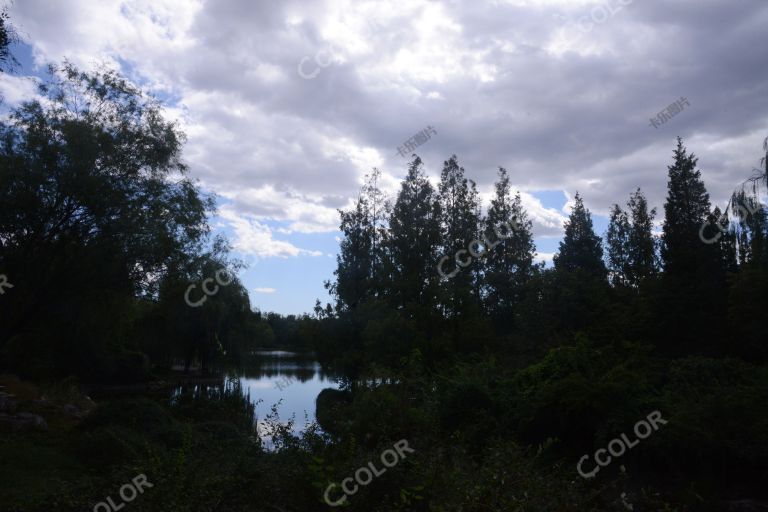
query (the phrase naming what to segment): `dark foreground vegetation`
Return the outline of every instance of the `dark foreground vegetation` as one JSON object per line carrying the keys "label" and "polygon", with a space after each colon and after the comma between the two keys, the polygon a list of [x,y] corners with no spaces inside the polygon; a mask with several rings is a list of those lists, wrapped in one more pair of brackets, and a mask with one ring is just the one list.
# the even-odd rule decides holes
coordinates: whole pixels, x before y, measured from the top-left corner
{"label": "dark foreground vegetation", "polygon": [[[679,139],[667,172],[657,173],[669,183],[661,237],[654,235],[654,217],[641,191],[631,191],[626,208],[615,204],[604,240],[594,232],[590,214],[578,195],[552,268],[535,263],[530,221],[501,168],[494,199],[483,216],[475,188],[454,157],[445,162],[438,188],[432,188],[415,156],[396,199],[384,200],[374,171],[352,210],[341,212],[342,243],[334,281],[327,283],[336,303],[316,306],[313,317],[286,318],[254,312],[237,277],[199,308],[184,302],[187,288],[226,269],[234,276],[242,264],[229,258],[226,241],[210,238],[207,220],[215,206],[187,177],[181,154],[184,136],[164,118],[161,106],[111,71],[88,75],[65,64],[41,90],[43,100],[26,103],[0,124],[0,271],[11,285],[0,299],[0,512],[85,511],[110,497],[119,506],[118,489],[141,474],[153,485],[125,506],[124,511],[314,511],[331,509],[322,499],[330,483],[339,483],[404,438],[414,452],[346,500],[345,509],[358,511],[727,511],[766,510],[768,499],[768,225],[760,194],[768,178],[768,162],[736,192],[727,212],[712,208],[694,157]],[[106,384],[150,383],[168,376],[174,362],[204,372],[217,363],[246,363],[253,350],[264,345],[309,349],[346,378],[342,391],[325,390],[318,398],[317,422],[297,437],[275,414],[266,420],[275,445],[268,451],[255,429],[253,404],[236,381],[179,394],[90,400],[88,394]],[[576,472],[581,456],[590,455],[584,471],[595,468],[593,454],[656,410],[667,423],[589,479]],[[0,51],[0,66],[11,57]]]}

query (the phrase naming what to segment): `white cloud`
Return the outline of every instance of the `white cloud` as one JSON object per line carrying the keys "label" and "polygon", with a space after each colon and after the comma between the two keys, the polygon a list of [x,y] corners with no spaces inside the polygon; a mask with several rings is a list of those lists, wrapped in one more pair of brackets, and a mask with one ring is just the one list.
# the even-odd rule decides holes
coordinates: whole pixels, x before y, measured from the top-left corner
{"label": "white cloud", "polygon": [[272,231],[267,225],[260,222],[251,216],[238,214],[230,206],[223,206],[219,212],[219,216],[233,228],[234,234],[233,248],[244,254],[262,257],[277,257],[284,258],[304,255],[313,256],[323,255],[321,251],[301,249],[288,242],[274,239]]}
{"label": "white cloud", "polygon": [[37,84],[36,80],[30,77],[19,77],[0,72],[0,97],[5,102],[12,106],[18,105],[25,101],[33,99],[37,96]]}
{"label": "white cloud", "polygon": [[339,223],[339,217],[337,209],[320,204],[321,198],[306,196],[291,191],[277,190],[271,184],[260,188],[250,188],[242,190],[223,191],[219,194],[235,203],[233,207],[258,219],[267,219],[279,221],[288,221],[288,227],[278,229],[279,232],[288,234],[293,232],[310,233],[337,231]]}
{"label": "white cloud", "polygon": [[278,291],[274,288],[264,287],[258,287],[253,289],[255,290],[254,291],[259,293],[272,294]]}
{"label": "white cloud", "polygon": [[[546,237],[561,236],[563,231],[563,223],[567,220],[567,216],[557,209],[544,206],[541,201],[530,192],[520,191],[521,200],[523,207],[532,223],[532,230],[535,237]],[[480,193],[479,195],[484,207],[482,213],[487,213],[487,208],[495,195],[493,187],[489,185],[485,191]],[[516,187],[512,183],[511,190],[513,195],[517,192]]]}
{"label": "white cloud", "polygon": [[521,200],[524,208],[533,222],[533,232],[535,236],[558,236],[562,235],[564,222],[568,219],[566,215],[554,208],[545,208],[539,199],[527,192],[521,192]]}
{"label": "white cloud", "polygon": [[544,252],[537,252],[534,259],[537,262],[542,262],[549,266],[553,264],[553,258],[556,253]]}

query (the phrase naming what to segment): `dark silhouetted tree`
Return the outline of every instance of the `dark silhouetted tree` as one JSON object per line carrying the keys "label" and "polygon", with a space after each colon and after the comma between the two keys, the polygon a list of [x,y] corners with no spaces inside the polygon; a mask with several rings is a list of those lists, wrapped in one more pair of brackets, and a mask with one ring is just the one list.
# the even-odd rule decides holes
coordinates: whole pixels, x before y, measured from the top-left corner
{"label": "dark silhouetted tree", "polygon": [[637,189],[631,196],[627,204],[628,211],[623,210],[615,203],[612,208],[606,239],[608,267],[611,281],[614,285],[622,285],[636,288],[645,280],[658,274],[658,268],[657,243],[652,232],[655,209],[649,211],[647,201],[641,191]]}
{"label": "dark silhouetted tree", "polygon": [[415,307],[423,311],[432,311],[436,307],[438,275],[436,264],[440,242],[440,214],[439,203],[434,189],[422,171],[422,163],[419,157],[414,157],[395,201],[389,221],[388,252],[392,267],[392,302],[398,308],[410,311]]}
{"label": "dark silhouetted tree", "polygon": [[0,335],[0,347],[20,360],[40,358],[35,364],[28,360],[25,367],[87,373],[88,378],[121,373],[128,361],[140,362],[136,341],[129,336],[136,299],[157,300],[159,285],[166,276],[180,272],[200,253],[208,238],[207,214],[213,212],[213,205],[186,176],[186,167],[181,160],[183,136],[164,116],[160,106],[114,72],[86,74],[69,65],[54,72],[52,81],[41,86],[40,93],[45,99],[24,103],[0,127],[0,255],[4,273],[14,275],[14,301],[2,301],[2,317],[7,320]]}
{"label": "dark silhouetted tree", "polygon": [[16,38],[15,32],[10,22],[7,10],[3,9],[0,12],[0,73],[14,67],[18,63],[10,52],[10,45]]}
{"label": "dark silhouetted tree", "polygon": [[720,243],[705,243],[702,239],[702,226],[709,226],[714,219],[710,207],[709,196],[701,179],[701,172],[696,169],[697,159],[694,154],[689,155],[678,136],[673,164],[668,167],[668,193],[664,209],[663,240],[661,253],[663,265],[663,292],[657,313],[660,320],[658,324],[660,341],[670,352],[679,354],[693,351],[711,351],[715,349],[712,343],[706,344],[701,341],[718,339],[713,335],[723,325],[718,319],[726,308],[725,300],[726,290],[724,259]]}
{"label": "dark silhouetted tree", "polygon": [[523,208],[519,192],[513,198],[510,193],[509,179],[505,169],[500,167],[495,188],[495,196],[492,200],[484,224],[485,262],[483,268],[485,308],[497,326],[508,327],[513,326],[516,307],[524,300],[525,291],[536,270],[536,266],[533,261],[535,249],[532,232],[532,224]]}
{"label": "dark silhouetted tree", "polygon": [[337,310],[341,312],[353,310],[374,295],[374,288],[375,261],[374,248],[377,244],[376,240],[377,236],[372,214],[372,207],[369,195],[365,192],[367,187],[363,187],[353,208],[347,211],[339,211],[341,219],[340,230],[343,236],[337,257],[336,282],[325,284],[330,292],[336,299]]}
{"label": "dark silhouetted tree", "polygon": [[629,274],[631,273],[630,248],[629,244],[630,226],[627,213],[615,203],[611,208],[608,229],[606,233],[607,263],[608,273],[610,282],[615,286],[625,286],[629,285]]}
{"label": "dark silhouetted tree", "polygon": [[680,138],[677,138],[677,147],[674,152],[674,163],[668,167],[669,178],[667,199],[664,206],[665,216],[663,227],[661,254],[665,275],[674,277],[695,275],[705,267],[711,266],[714,255],[712,249],[714,245],[703,244],[699,235],[701,226],[708,223],[711,211],[709,196],[701,179],[701,172],[696,169],[697,159],[694,154],[688,154]]}
{"label": "dark silhouetted tree", "polygon": [[443,304],[445,312],[450,318],[468,314],[471,311],[476,311],[479,306],[479,277],[481,267],[468,252],[470,243],[479,239],[480,221],[479,201],[475,183],[465,177],[463,168],[459,166],[455,155],[444,163],[439,186],[439,194],[442,220],[441,224],[442,254],[455,261],[451,272],[456,271],[451,279],[443,279]]}
{"label": "dark silhouetted tree", "polygon": [[555,270],[570,272],[578,271],[583,273],[602,278],[607,273],[603,258],[603,251],[600,237],[594,233],[593,225],[590,212],[584,205],[581,197],[577,192],[575,202],[568,220],[565,225],[564,239],[559,243],[559,253],[554,256]]}

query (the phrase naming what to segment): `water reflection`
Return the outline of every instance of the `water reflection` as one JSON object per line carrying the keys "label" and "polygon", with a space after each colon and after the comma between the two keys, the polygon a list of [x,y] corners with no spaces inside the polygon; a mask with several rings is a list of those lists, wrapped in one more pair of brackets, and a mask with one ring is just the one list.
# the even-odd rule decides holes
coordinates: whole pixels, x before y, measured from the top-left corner
{"label": "water reflection", "polygon": [[[339,385],[335,376],[325,371],[312,355],[282,351],[258,351],[253,353],[253,359],[248,365],[235,369],[224,369],[219,383],[195,383],[190,386],[183,386],[174,390],[174,396],[190,391],[201,386],[215,390],[230,379],[238,379],[244,393],[249,396],[254,405],[260,434],[264,434],[265,419],[276,404],[280,423],[287,424],[289,419],[294,419],[293,430],[296,434],[304,429],[307,423],[314,422],[316,417],[315,401],[319,393],[326,388],[338,389]],[[270,446],[270,440],[264,439],[265,443]]]}
{"label": "water reflection", "polygon": [[240,369],[240,375],[247,378],[256,379],[268,378],[273,379],[287,374],[303,382],[313,380],[316,376],[325,381],[334,380],[334,376],[324,371],[321,365],[309,354],[281,351],[258,351],[253,353],[252,363],[245,367]]}
{"label": "water reflection", "polygon": [[256,412],[259,420],[263,420],[270,411],[273,405],[278,405],[277,409],[281,423],[286,423],[290,418],[295,418],[294,432],[304,429],[306,422],[315,422],[315,401],[319,393],[326,388],[339,389],[335,376],[324,371],[321,366],[311,355],[280,351],[260,351],[255,353],[253,363],[241,369],[238,375],[244,390],[250,393],[251,399],[256,405]]}

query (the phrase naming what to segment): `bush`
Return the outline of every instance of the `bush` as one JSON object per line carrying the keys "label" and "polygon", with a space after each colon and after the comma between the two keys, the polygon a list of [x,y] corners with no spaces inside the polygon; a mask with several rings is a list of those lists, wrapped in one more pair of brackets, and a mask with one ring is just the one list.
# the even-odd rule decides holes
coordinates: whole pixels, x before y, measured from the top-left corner
{"label": "bush", "polygon": [[97,407],[92,414],[83,421],[78,428],[83,431],[92,431],[108,427],[122,427],[137,431],[149,436],[156,437],[163,431],[173,426],[175,421],[169,412],[156,402],[148,399],[125,399],[108,402]]}
{"label": "bush", "polygon": [[68,446],[68,451],[81,463],[91,467],[98,471],[105,469],[130,463],[146,455],[147,449],[146,440],[141,433],[131,429],[118,426],[106,426],[86,432],[80,433],[72,438]]}
{"label": "bush", "polygon": [[344,425],[348,425],[351,421],[349,407],[352,401],[352,394],[348,391],[342,391],[331,388],[326,388],[321,391],[316,400],[316,418],[318,423],[323,430],[333,435],[339,436],[344,429]]}

